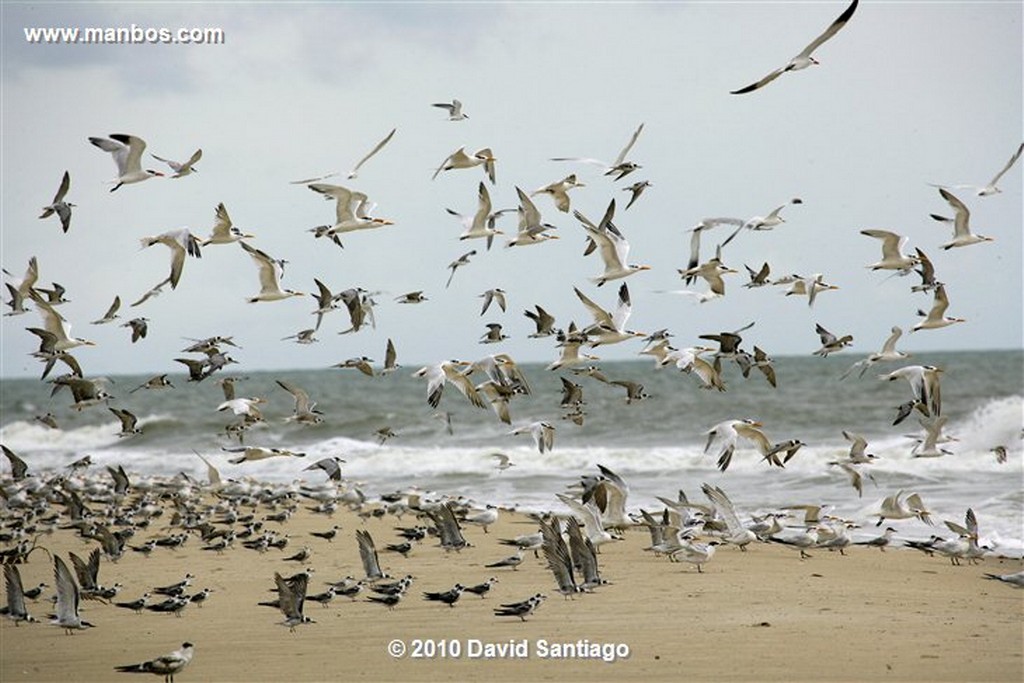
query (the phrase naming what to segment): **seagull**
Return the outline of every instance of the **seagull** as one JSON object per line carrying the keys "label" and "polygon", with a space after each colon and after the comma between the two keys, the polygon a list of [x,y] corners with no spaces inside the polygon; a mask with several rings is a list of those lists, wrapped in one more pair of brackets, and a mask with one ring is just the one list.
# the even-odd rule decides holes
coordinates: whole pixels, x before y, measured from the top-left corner
{"label": "seagull", "polygon": [[742,437],[752,442],[764,456],[773,448],[764,434],[759,428],[763,423],[749,419],[727,420],[719,423],[704,433],[708,436],[704,452],[708,453],[713,443],[719,443],[717,467],[724,472],[728,468],[739,437]]}
{"label": "seagull", "polygon": [[462,113],[463,105],[461,101],[457,99],[453,99],[451,103],[434,103],[431,106],[443,109],[448,112],[448,120],[453,121],[458,121],[468,119],[469,115]]}
{"label": "seagull", "polygon": [[507,454],[497,452],[489,454],[489,456],[487,456],[496,460],[495,467],[499,472],[506,470],[515,465]]}
{"label": "seagull", "polygon": [[320,424],[323,420],[322,413],[315,408],[316,402],[312,401],[308,393],[300,387],[291,383],[280,380],[276,380],[276,384],[293,396],[294,400],[294,405],[293,414],[286,420],[298,422],[302,424]]}
{"label": "seagull", "polygon": [[121,300],[119,296],[115,296],[114,300],[103,316],[103,317],[90,323],[94,325],[105,324],[111,322],[120,316],[117,313],[121,305]]}
{"label": "seagull", "polygon": [[326,473],[329,479],[333,481],[341,481],[342,478],[340,465],[346,461],[336,456],[323,458],[305,468],[304,471],[311,471],[315,469],[319,469]]}
{"label": "seagull", "polygon": [[808,297],[808,305],[812,306],[819,293],[831,290],[838,290],[840,287],[824,282],[822,274],[817,274],[806,278],[797,276],[794,278],[786,278],[774,281],[772,284],[790,284],[790,288],[785,293],[786,296],[796,295]]}
{"label": "seagull", "polygon": [[1019,572],[999,575],[998,574],[986,573],[984,574],[985,578],[999,581],[1010,585],[1017,588],[1024,588],[1024,571]]}
{"label": "seagull", "polygon": [[824,358],[834,352],[840,351],[847,346],[852,343],[853,339],[852,335],[846,335],[838,337],[819,324],[816,324],[815,331],[819,336],[822,346],[819,350],[814,351],[812,355],[818,355]]}
{"label": "seagull", "polygon": [[366,376],[372,377],[376,374],[371,364],[373,360],[367,357],[363,356],[361,357],[355,357],[334,365],[331,367],[344,368],[353,368],[358,370]]}
{"label": "seagull", "polygon": [[853,15],[858,5],[859,0],[853,0],[846,10],[821,34],[817,37],[783,67],[774,70],[758,81],[742,88],[730,92],[730,94],[745,94],[760,89],[774,80],[784,73],[804,69],[819,62],[812,57],[812,53],[844,27]]}
{"label": "seagull", "polygon": [[484,315],[493,301],[500,307],[503,312],[506,311],[507,303],[505,289],[497,288],[487,290],[478,297],[484,299],[480,316]]}
{"label": "seagull", "polygon": [[158,243],[168,247],[172,251],[171,262],[171,270],[169,280],[172,289],[176,288],[181,276],[185,260],[186,254],[201,259],[200,242],[187,228],[181,228],[163,233],[154,237],[145,237],[141,239],[142,249]]}
{"label": "seagull", "polygon": [[303,614],[303,610],[308,581],[308,574],[301,573],[287,581],[276,571],[274,576],[278,594],[278,606],[286,618],[281,624],[288,627],[290,632],[295,632],[296,626],[308,623],[316,623],[311,619]]}
{"label": "seagull", "polygon": [[397,129],[393,128],[389,133],[368,152],[365,156],[361,158],[353,168],[347,175],[347,179],[351,180],[357,178],[359,170],[367,161],[381,150],[393,137]]}
{"label": "seagull", "polygon": [[560,180],[549,184],[531,193],[531,197],[538,194],[547,194],[551,196],[555,203],[556,208],[563,213],[568,213],[571,202],[568,195],[568,191],[575,188],[584,186],[584,184],[578,181],[575,174],[571,174]]}
{"label": "seagull", "polygon": [[[11,312],[4,314],[8,316],[18,315],[28,311],[24,307],[24,302],[33,297],[34,286],[38,280],[38,265],[37,258],[34,256],[29,259],[28,266],[24,275],[20,280],[16,280],[14,284],[10,283],[5,283],[12,297],[12,301],[7,303],[13,308]],[[10,272],[4,269],[2,273],[13,277]]]}
{"label": "seagull", "polygon": [[164,677],[164,683],[173,683],[175,674],[179,673],[191,663],[194,653],[194,644],[185,641],[180,649],[148,661],[137,664],[114,667],[116,671],[126,673],[148,673]]}
{"label": "seagull", "polygon": [[485,238],[487,242],[487,248],[490,249],[495,235],[502,234],[502,231],[494,229],[493,223],[490,219],[492,206],[490,196],[485,184],[481,181],[478,187],[478,208],[472,216],[465,216],[451,209],[446,209],[447,213],[458,218],[464,229],[463,233],[459,237],[460,241],[470,239]]}
{"label": "seagull", "polygon": [[56,213],[60,219],[63,232],[66,234],[70,228],[72,209],[76,205],[63,201],[70,187],[70,176],[68,171],[64,172],[61,183],[50,205],[43,207],[42,212],[39,218],[44,219]]}
{"label": "seagull", "polygon": [[[554,225],[542,221],[541,213],[535,204],[523,190],[517,186],[516,190],[519,201],[519,205],[516,210],[518,218],[518,223],[516,236],[506,242],[506,248],[520,246],[528,246],[538,244],[550,240],[559,239],[557,235],[551,234],[547,231],[557,229]],[[492,215],[496,216],[511,210],[502,210]]]}
{"label": "seagull", "polygon": [[620,287],[617,300],[617,306],[614,314],[608,312],[583,294],[579,289],[574,288],[574,292],[590,313],[595,322],[583,330],[583,334],[589,337],[594,337],[587,342],[592,347],[617,343],[633,338],[644,337],[643,333],[626,330],[625,326],[632,312],[631,297],[627,286],[624,282]]}
{"label": "seagull", "polygon": [[472,250],[462,255],[457,259],[448,265],[448,267],[451,271],[450,275],[446,284],[446,288],[448,288],[452,280],[457,269],[463,266],[468,265],[472,256],[476,255],[476,250]]}
{"label": "seagull", "polygon": [[417,304],[428,300],[421,289],[416,291],[409,292],[395,298],[395,301],[401,304]]}
{"label": "seagull", "polygon": [[381,569],[378,558],[373,539],[369,532],[360,529],[356,531],[356,538],[361,559],[366,577],[372,581],[389,577]]}
{"label": "seagull", "polygon": [[934,267],[931,261],[923,251],[919,248],[915,248],[920,267],[914,270],[921,277],[922,283],[914,286],[910,289],[914,292],[926,292],[934,289],[942,284],[935,277]]}
{"label": "seagull", "polygon": [[703,302],[712,298],[725,295],[725,284],[722,276],[739,272],[727,267],[716,257],[699,266],[685,270],[678,270],[680,276],[686,281],[698,276],[708,282],[709,294],[701,296],[699,300]]}
{"label": "seagull", "polygon": [[225,205],[221,202],[217,206],[215,210],[215,223],[212,229],[210,237],[203,241],[200,245],[205,246],[211,244],[228,244],[244,239],[250,239],[255,237],[255,235],[243,232],[234,226],[226,209]]}
{"label": "seagull", "polygon": [[510,567],[516,572],[518,567],[523,561],[523,549],[518,549],[516,554],[505,558],[496,562],[484,565],[487,568],[503,568]]}
{"label": "seagull", "polygon": [[604,175],[615,176],[614,180],[620,180],[625,176],[641,167],[640,165],[626,160],[626,156],[636,142],[644,127],[642,122],[632,135],[629,141],[616,158],[615,161],[610,164],[598,159],[591,158],[569,157],[558,157],[550,159],[553,161],[570,161],[594,164],[604,169]]}
{"label": "seagull", "polygon": [[137,417],[128,410],[109,407],[110,412],[114,414],[121,422],[121,429],[117,436],[122,437],[126,437],[141,434],[143,430],[136,426],[138,421]]}
{"label": "seagull", "polygon": [[55,584],[57,593],[56,610],[56,618],[50,623],[62,627],[69,636],[75,631],[95,626],[80,618],[79,605],[81,596],[79,588],[65,562],[58,556],[54,556],[54,564]]}
{"label": "seagull", "polygon": [[373,217],[368,214],[374,207],[366,194],[337,185],[313,183],[306,187],[325,196],[327,200],[334,199],[336,203],[336,220],[334,226],[329,226],[323,234],[334,236],[338,234],[358,230],[378,228],[393,224],[391,220]]}
{"label": "seagull", "polygon": [[483,148],[474,152],[472,156],[467,154],[464,147],[460,147],[446,158],[435,171],[432,177],[433,180],[443,171],[470,168],[482,165],[492,185],[496,182],[495,158],[490,148]]}
{"label": "seagull", "polygon": [[[721,243],[720,248],[725,246],[735,238],[738,233],[744,229],[755,231],[766,231],[771,230],[785,222],[785,219],[780,215],[782,210],[791,204],[795,205],[804,203],[800,198],[793,198],[790,201],[776,207],[766,216],[755,216],[748,219],[741,224],[726,240]],[[731,222],[727,219],[718,219],[724,222]]]}
{"label": "seagull", "polygon": [[444,603],[453,608],[466,588],[457,582],[452,589],[442,592],[424,592],[423,595],[426,600],[431,601],[436,601]]}
{"label": "seagull", "polygon": [[908,274],[920,261],[919,257],[905,255],[902,250],[909,238],[890,231],[878,229],[866,229],[860,231],[860,234],[882,240],[882,259],[868,267],[874,270],[893,270],[902,275]]}
{"label": "seagull", "polygon": [[132,319],[121,325],[121,327],[130,327],[132,332],[131,338],[131,342],[134,343],[146,337],[148,330],[148,325],[149,319],[142,317]]}
{"label": "seagull", "polygon": [[926,315],[922,310],[918,310],[918,315],[924,317],[925,319],[912,327],[911,332],[915,332],[921,330],[942,328],[956,323],[965,322],[967,321],[961,318],[945,316],[945,312],[949,306],[949,302],[944,285],[939,284],[935,289],[933,297],[933,305]]}
{"label": "seagull", "polygon": [[118,177],[113,181],[115,185],[109,192],[117,191],[122,185],[141,182],[154,177],[163,177],[165,174],[152,170],[142,170],[141,165],[141,159],[147,143],[142,139],[133,135],[121,134],[112,134],[109,138],[89,137],[89,141],[98,148],[113,155],[114,161],[118,169]]}
{"label": "seagull", "polygon": [[518,603],[504,604],[492,611],[497,616],[513,616],[518,617],[524,622],[527,616],[531,615],[543,602],[548,597],[539,593],[526,600]]}
{"label": "seagull", "polygon": [[555,431],[555,427],[549,423],[544,421],[536,421],[517,428],[508,433],[511,435],[517,435],[528,433],[533,437],[535,445],[542,454],[553,449]]}
{"label": "seagull", "polygon": [[627,262],[630,246],[622,234],[611,222],[615,211],[615,201],[612,199],[600,224],[596,226],[578,211],[574,211],[574,216],[582,223],[585,230],[590,238],[596,246],[604,263],[604,272],[599,276],[591,279],[598,287],[609,281],[627,277],[642,271],[650,270],[650,266],[629,264]]}
{"label": "seagull", "polygon": [[935,214],[930,214],[933,219],[940,222],[952,222],[954,226],[954,234],[952,240],[940,246],[945,250],[957,247],[963,247],[984,242],[994,241],[994,238],[978,234],[972,233],[969,225],[970,213],[965,204],[951,193],[943,188],[939,188],[940,195],[946,200],[955,212],[953,219]]}
{"label": "seagull", "polygon": [[[1005,165],[992,179],[986,186],[964,185],[947,186],[952,189],[972,189],[976,190],[976,195],[981,197],[988,196],[1003,192],[996,185],[1001,178],[1017,161],[1021,156],[1024,151],[1024,142],[1017,149]],[[947,187],[940,185],[933,185],[940,188]]]}
{"label": "seagull", "polygon": [[948,416],[939,416],[930,420],[918,419],[925,432],[924,437],[913,437],[918,441],[911,451],[912,456],[916,458],[929,457],[938,457],[951,454],[951,452],[938,446],[940,442],[956,441],[956,437],[942,435],[942,430],[948,420]]}
{"label": "seagull", "polygon": [[623,189],[623,191],[627,191],[631,193],[630,199],[625,208],[625,211],[629,209],[647,188],[652,186],[652,183],[646,180],[642,180],[634,183],[631,185]]}
{"label": "seagull", "polygon": [[[12,564],[4,564],[3,568],[6,586],[6,604],[7,610],[5,615],[14,622],[17,627],[22,621],[31,622],[37,621],[27,612],[25,602],[26,594],[23,587],[22,581],[18,567]],[[6,446],[4,449],[7,453]]]}
{"label": "seagull", "polygon": [[549,336],[554,334],[554,328],[555,318],[539,305],[534,304],[534,311],[525,310],[524,315],[533,321],[537,331],[527,336],[531,338],[537,338]]}
{"label": "seagull", "polygon": [[719,487],[714,487],[706,483],[702,485],[702,490],[711,502],[715,510],[725,523],[727,535],[722,537],[725,542],[736,545],[745,551],[748,544],[757,540],[757,536],[741,524],[731,501],[725,492]]}
{"label": "seagull", "polygon": [[930,512],[926,510],[918,493],[912,493],[902,499],[903,491],[901,490],[895,494],[884,499],[880,506],[880,510],[876,515],[880,518],[875,526],[880,526],[884,520],[889,519],[895,520],[913,518],[919,519],[927,524],[931,525]]}
{"label": "seagull", "polygon": [[265,301],[276,301],[297,296],[304,296],[304,293],[288,289],[281,290],[279,279],[279,273],[280,263],[261,250],[254,248],[243,242],[239,242],[242,248],[249,253],[259,270],[259,276],[261,287],[260,293],[246,300],[250,303]]}
{"label": "seagull", "polygon": [[925,414],[931,416],[937,416],[941,414],[940,374],[943,370],[935,366],[908,365],[885,375],[879,375],[879,378],[891,381],[905,379],[910,385],[914,398],[915,403],[923,407]]}
{"label": "seagull", "polygon": [[860,368],[860,372],[859,376],[863,376],[867,369],[876,363],[881,362],[891,362],[905,359],[909,357],[909,354],[896,350],[895,346],[897,342],[902,335],[902,329],[897,326],[893,326],[890,335],[885,341],[882,348],[879,352],[870,354],[868,357],[851,365],[839,378],[842,379],[849,375],[855,368]]}
{"label": "seagull", "polygon": [[278,456],[285,457],[306,457],[305,453],[296,452],[285,449],[253,446],[243,447],[222,447],[223,452],[236,453],[242,454],[237,457],[229,460],[230,464],[238,464],[265,459]]}
{"label": "seagull", "polygon": [[488,344],[499,343],[509,338],[508,335],[503,334],[502,328],[502,324],[498,323],[488,323],[486,326],[488,330],[482,337],[480,343],[484,343]]}
{"label": "seagull", "polygon": [[189,175],[194,172],[198,172],[198,169],[192,167],[201,159],[203,153],[201,149],[197,149],[186,162],[183,163],[167,159],[151,154],[152,158],[167,164],[174,172],[171,178],[179,178]]}
{"label": "seagull", "polygon": [[95,346],[94,342],[80,338],[69,336],[71,325],[49,304],[44,301],[35,290],[31,290],[30,295],[36,305],[42,319],[45,331],[54,337],[52,341],[52,351],[57,352],[67,351],[80,346]]}

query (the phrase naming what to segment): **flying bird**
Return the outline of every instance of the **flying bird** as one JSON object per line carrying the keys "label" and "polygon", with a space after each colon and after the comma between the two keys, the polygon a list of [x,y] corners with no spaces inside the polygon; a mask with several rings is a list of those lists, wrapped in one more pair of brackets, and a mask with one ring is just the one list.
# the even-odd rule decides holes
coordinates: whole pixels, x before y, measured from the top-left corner
{"label": "flying bird", "polygon": [[992,179],[986,186],[966,185],[952,185],[954,186],[932,185],[941,188],[946,187],[950,189],[975,189],[976,195],[981,197],[988,196],[1003,192],[996,185],[1002,177],[1018,160],[1024,151],[1024,143],[1022,143],[1004,166]]}
{"label": "flying bird", "polygon": [[463,103],[457,99],[453,99],[451,103],[433,103],[431,106],[443,109],[448,112],[448,120],[453,121],[458,121],[467,119],[470,117],[463,112]]}
{"label": "flying bird", "polygon": [[731,91],[731,94],[746,94],[762,88],[786,72],[801,70],[819,63],[811,54],[842,29],[853,15],[857,8],[859,0],[854,0],[847,8],[823,33],[818,36],[797,55],[791,59],[786,65],[771,72],[758,81],[737,90]]}
{"label": "flying bird", "polygon": [[358,171],[367,161],[381,150],[393,137],[397,129],[393,128],[388,134],[369,151],[366,155],[362,157],[347,175],[348,180],[355,179],[358,175]]}
{"label": "flying bird", "polygon": [[113,134],[108,138],[92,137],[88,138],[91,143],[100,149],[111,154],[118,169],[118,177],[113,181],[115,185],[109,192],[115,191],[125,184],[131,184],[141,182],[156,177],[163,177],[165,174],[152,170],[142,170],[141,165],[141,159],[147,143],[137,136],[124,134]]}
{"label": "flying bird", "polygon": [[951,193],[943,188],[939,188],[940,194],[955,211],[954,218],[949,218],[935,214],[930,214],[933,219],[940,222],[952,222],[954,226],[954,234],[952,240],[940,246],[943,250],[947,250],[957,247],[962,247],[984,242],[994,241],[994,238],[978,234],[972,233],[969,224],[970,212],[964,203]]}
{"label": "flying bird", "polygon": [[145,237],[141,239],[142,248],[146,248],[156,244],[162,244],[171,250],[171,268],[169,280],[172,289],[176,288],[180,280],[186,255],[201,259],[200,241],[186,228],[176,229],[153,237]]}
{"label": "flying bird", "polygon": [[51,203],[42,209],[42,213],[39,218],[44,219],[54,214],[60,219],[63,232],[67,233],[70,227],[71,219],[71,209],[77,205],[63,201],[70,187],[70,176],[68,171],[65,171],[60,186]]}
{"label": "flying bird", "polygon": [[152,158],[167,164],[174,172],[171,178],[180,178],[188,175],[199,170],[193,167],[201,158],[203,153],[201,149],[197,149],[185,163],[163,158],[151,153]]}

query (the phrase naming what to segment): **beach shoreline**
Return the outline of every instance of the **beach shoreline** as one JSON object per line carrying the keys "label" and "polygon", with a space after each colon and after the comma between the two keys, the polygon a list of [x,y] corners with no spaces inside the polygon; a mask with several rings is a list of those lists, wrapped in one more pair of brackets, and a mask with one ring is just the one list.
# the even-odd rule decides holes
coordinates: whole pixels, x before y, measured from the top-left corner
{"label": "beach shoreline", "polygon": [[[569,599],[558,594],[551,572],[528,552],[518,570],[485,568],[513,550],[497,541],[536,531],[533,519],[506,511],[488,533],[468,524],[464,532],[472,547],[446,553],[430,536],[406,557],[382,549],[398,540],[393,527],[420,524],[410,516],[361,517],[342,510],[329,517],[300,508],[285,524],[266,523],[290,536],[288,548],[260,553],[237,545],[222,554],[200,550],[201,540],[193,537],[179,550],[156,549],[149,558],[128,550],[118,563],[101,561],[100,584],[124,583],[117,601],[134,599],[151,588],[195,574],[192,590],[213,589],[205,607],[188,606],[180,618],[148,612],[141,614],[93,601],[83,602],[83,616],[97,627],[66,637],[56,625],[2,623],[3,681],[121,680],[112,667],[146,660],[192,642],[196,647],[194,662],[176,680],[242,681],[427,680],[845,680],[1020,680],[1024,669],[1021,611],[1024,592],[982,577],[986,573],[1020,572],[1021,561],[986,558],[981,564],[953,566],[949,560],[905,549],[848,548],[845,555],[816,549],[806,561],[787,546],[757,543],[747,552],[723,545],[702,572],[644,551],[650,537],[642,528],[624,533],[624,540],[604,545],[598,559],[609,584]],[[271,599],[274,572],[288,575],[313,566],[309,594],[323,591],[327,582],[362,574],[354,533],[359,528],[372,533],[385,571],[394,576],[413,575],[412,589],[393,611],[367,600],[336,597],[326,608],[307,601],[305,613],[317,622],[288,632],[280,612],[256,603]],[[454,607],[424,600],[421,593],[481,582],[491,575],[500,580],[485,599],[466,593]],[[498,604],[523,600],[540,591],[549,597],[526,621],[493,615]],[[38,539],[51,553],[87,555],[92,548],[66,530]],[[25,587],[52,580],[53,567],[45,553],[35,552],[20,569]],[[333,543],[308,535],[336,524],[342,527]],[[306,564],[283,561],[304,545],[313,551]],[[157,535],[169,512],[129,543]],[[29,604],[29,612],[44,622],[47,607],[43,600]]]}

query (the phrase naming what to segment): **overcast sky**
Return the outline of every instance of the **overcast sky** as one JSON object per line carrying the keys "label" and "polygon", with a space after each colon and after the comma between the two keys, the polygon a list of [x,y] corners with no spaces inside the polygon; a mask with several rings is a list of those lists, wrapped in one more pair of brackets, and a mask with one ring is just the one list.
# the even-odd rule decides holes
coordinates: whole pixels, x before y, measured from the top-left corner
{"label": "overcast sky", "polygon": [[[489,188],[496,208],[515,208],[517,185],[529,192],[575,171],[586,186],[572,192],[573,207],[597,220],[613,196],[619,205],[616,223],[631,243],[630,260],[652,268],[627,279],[634,302],[629,328],[646,332],[668,327],[678,347],[696,344],[698,335],[758,323],[743,336],[774,355],[808,354],[819,347],[814,323],[855,338],[850,358],[877,350],[894,324],[909,330],[931,297],[909,291],[915,280],[866,269],[882,255],[878,241],[858,234],[863,228],[893,229],[930,255],[952,301],[948,313],[969,322],[903,337],[904,351],[1022,347],[1022,182],[1019,162],[1001,181],[1002,194],[984,198],[956,189],[971,211],[972,228],[996,241],[942,252],[953,231],[928,216],[951,212],[931,183],[987,183],[1022,142],[1022,5],[1018,2],[908,3],[864,1],[846,27],[814,53],[822,65],[785,75],[751,95],[728,94],[786,63],[838,16],[848,3],[410,4],[3,4],[2,125],[2,266],[19,279],[32,255],[38,258],[41,284],[57,281],[69,290],[63,312],[73,332],[98,344],[75,353],[88,375],[175,371],[185,337],[234,335],[243,369],[317,368],[362,355],[382,361],[386,338],[393,338],[404,366],[506,350],[520,361],[551,361],[559,355],[553,339],[527,339],[533,327],[522,311],[539,303],[556,316],[558,326],[590,322],[572,287],[611,308],[619,282],[598,288],[589,280],[603,270],[597,255],[583,257],[584,234],[577,221],[540,195],[535,202],[562,239],[525,249],[458,241],[461,226],[444,209],[474,213],[480,168],[430,175],[454,149],[491,147],[497,159],[497,185]],[[343,310],[326,316],[316,344],[302,346],[281,339],[313,324],[311,297],[247,305],[259,287],[253,261],[236,245],[210,246],[186,264],[180,285],[134,309],[126,306],[167,275],[170,253],[159,245],[140,251],[140,238],[184,226],[208,236],[217,202],[224,202],[236,225],[256,235],[250,244],[288,262],[283,286],[310,292],[316,276],[337,292],[356,285],[377,292],[377,328],[339,337],[348,324]],[[728,276],[726,298],[703,303],[661,291],[685,288],[676,271],[688,260],[689,228],[705,217],[762,215],[795,196],[804,202],[783,212],[787,222],[770,232],[744,232],[724,250],[723,260],[742,274]],[[367,193],[394,226],[343,235],[344,251],[307,231],[334,219],[334,205],[292,180],[349,168],[393,127],[398,133],[354,180],[332,179]],[[220,45],[28,45],[24,27],[133,25],[148,27],[220,27],[227,39]],[[132,133],[148,141],[145,167],[168,170],[147,153],[181,160],[202,147],[199,173],[180,179],[160,178],[108,192],[116,171],[111,157],[86,141],[113,133]],[[23,329],[41,322],[34,311],[2,320],[2,376],[37,375],[36,338]],[[819,273],[842,289],[821,295],[813,307],[779,287],[744,289],[744,263],[756,269],[766,260],[774,275]],[[613,159],[641,122],[646,126],[629,156],[643,167],[620,182],[604,177],[596,166],[549,160],[562,155]],[[67,169],[72,176],[73,227],[64,235],[56,219],[37,220]],[[129,329],[94,325],[117,294],[125,303],[118,323],[140,315],[150,319],[149,337],[132,345]],[[480,316],[480,293],[495,286],[509,291],[509,310]],[[470,119],[453,123],[430,103],[460,98]],[[479,253],[446,290],[447,264],[471,248]],[[479,346],[487,322],[501,322],[510,339],[501,345]],[[626,184],[645,179],[654,185],[626,212]],[[634,358],[640,341],[597,350],[605,358]],[[394,296],[423,289],[430,301],[418,306],[396,305]],[[705,258],[728,232],[705,234]],[[514,214],[497,225],[514,233]]]}

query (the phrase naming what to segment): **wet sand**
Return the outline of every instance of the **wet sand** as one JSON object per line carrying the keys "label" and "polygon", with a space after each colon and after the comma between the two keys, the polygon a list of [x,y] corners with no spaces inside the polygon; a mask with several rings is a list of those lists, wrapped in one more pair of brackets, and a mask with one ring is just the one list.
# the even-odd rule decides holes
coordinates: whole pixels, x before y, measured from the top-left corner
{"label": "wet sand", "polygon": [[[530,518],[505,512],[489,533],[468,525],[465,534],[474,547],[446,554],[431,538],[416,546],[407,559],[382,549],[398,540],[394,526],[414,526],[413,516],[363,520],[347,510],[330,517],[301,510],[280,528],[291,536],[288,548],[259,554],[238,545],[221,555],[202,550],[196,537],[179,550],[158,549],[150,558],[128,551],[118,563],[101,562],[100,585],[125,584],[116,601],[132,600],[155,586],[174,583],[190,572],[197,576],[193,588],[214,590],[203,609],[191,604],[180,617],[149,612],[139,613],[94,601],[83,602],[83,616],[97,627],[69,636],[49,624],[0,624],[0,681],[131,681],[112,667],[150,659],[192,641],[196,657],[177,681],[577,680],[888,681],[1021,681],[1024,677],[1023,591],[982,577],[984,573],[1019,572],[1020,561],[986,559],[981,565],[952,566],[948,560],[909,550],[848,549],[846,555],[819,550],[805,561],[783,545],[756,544],[747,552],[722,546],[703,571],[643,552],[650,539],[646,531],[630,531],[624,540],[602,547],[602,573],[611,584],[568,600],[558,594],[550,571],[529,553],[517,571],[483,567],[512,553],[496,541],[537,530]],[[363,527],[373,535],[386,571],[397,577],[410,573],[416,578],[409,595],[392,611],[367,601],[337,598],[326,607],[307,602],[305,613],[316,621],[289,633],[278,610],[256,604],[271,599],[274,571],[288,575],[313,566],[310,594],[325,590],[325,582],[362,574],[354,531]],[[422,592],[478,583],[490,576],[500,579],[486,599],[466,593],[454,608],[422,599]],[[541,591],[549,598],[527,621],[494,616],[498,603],[519,601]],[[92,547],[65,530],[39,540],[53,553],[86,555]],[[25,587],[52,581],[52,562],[40,551],[20,568]],[[552,645],[582,641],[587,657],[555,657]],[[343,526],[333,543],[309,536],[311,530],[327,530],[333,523]],[[306,544],[314,550],[306,564],[282,561]],[[49,606],[42,600],[29,604],[29,612],[44,621]],[[485,657],[484,643],[511,651],[505,656]],[[167,514],[131,543],[156,535]],[[397,640],[405,647],[403,657],[389,655],[389,644]]]}

